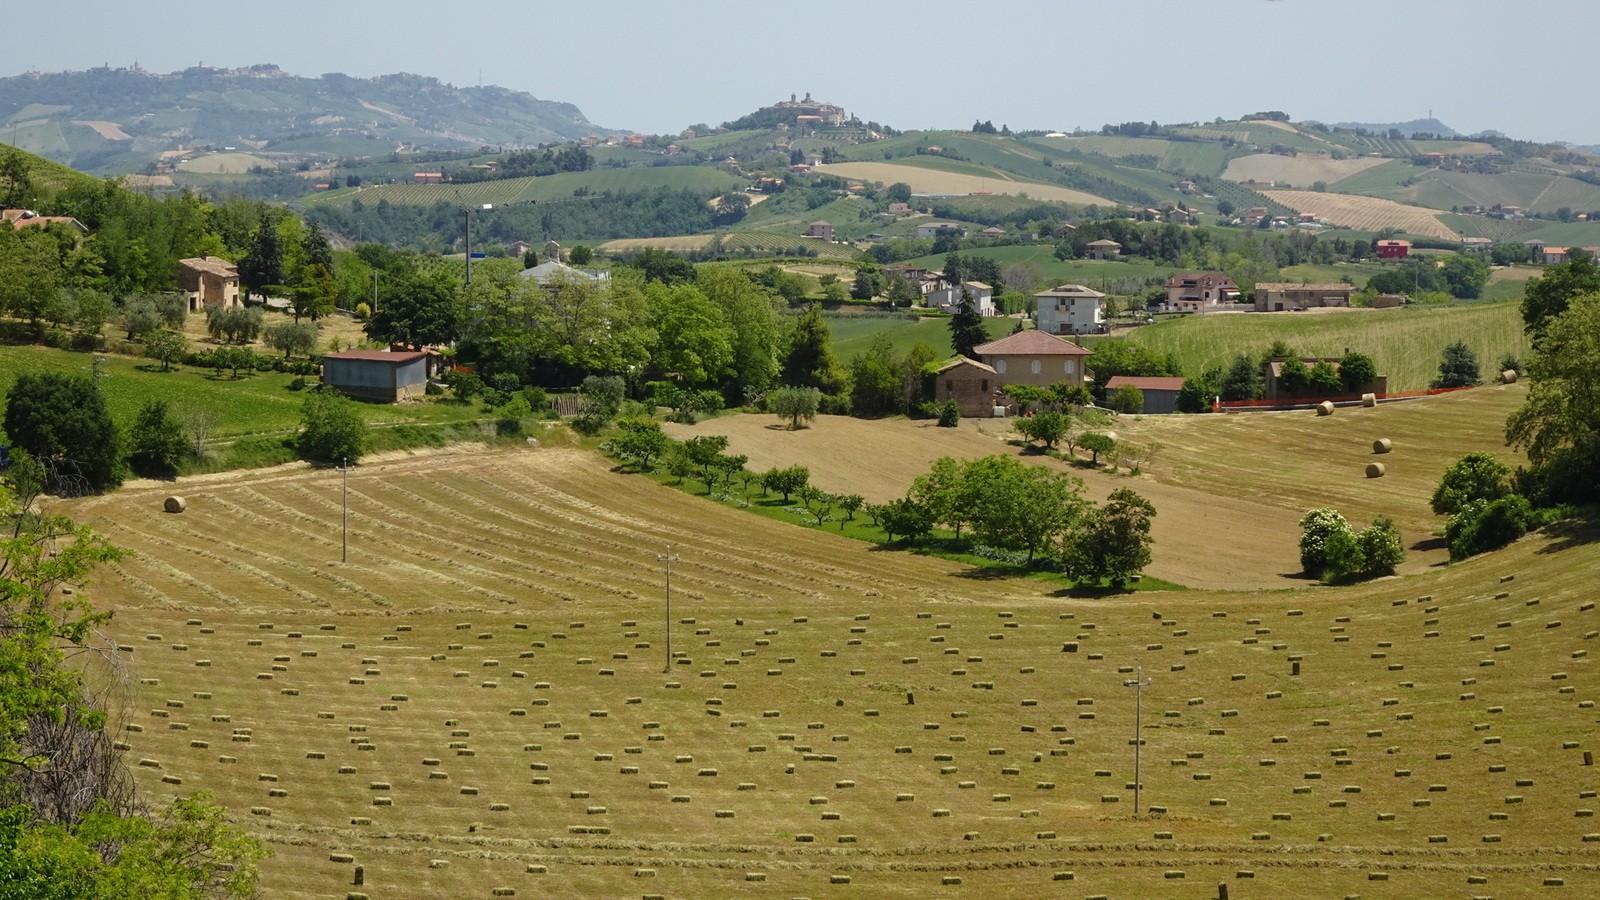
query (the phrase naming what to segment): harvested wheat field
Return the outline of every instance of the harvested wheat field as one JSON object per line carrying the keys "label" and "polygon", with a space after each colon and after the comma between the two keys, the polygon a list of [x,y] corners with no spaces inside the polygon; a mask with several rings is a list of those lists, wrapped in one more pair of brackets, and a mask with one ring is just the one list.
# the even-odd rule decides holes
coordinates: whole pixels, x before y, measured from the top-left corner
{"label": "harvested wheat field", "polygon": [[1116,205],[1113,201],[1085,192],[1057,185],[1011,179],[998,171],[991,177],[947,171],[919,166],[882,162],[847,162],[817,166],[815,171],[844,178],[878,181],[888,184],[903,182],[919,193],[960,195],[975,194],[1023,194],[1030,198],[1085,205]]}
{"label": "harvested wheat field", "polygon": [[1235,158],[1229,162],[1222,176],[1226,180],[1238,182],[1273,182],[1308,187],[1318,181],[1331,182],[1345,178],[1390,161],[1382,158],[1366,157],[1335,159],[1327,155],[1303,153],[1293,157],[1268,153],[1259,153]]}
{"label": "harvested wheat field", "polygon": [[[1029,462],[1075,473],[1084,479],[1086,496],[1099,501],[1118,487],[1131,487],[1156,505],[1152,575],[1189,587],[1245,589],[1290,587],[1298,584],[1298,520],[1303,511],[1263,504],[1247,494],[1215,495],[1185,487],[1173,487],[1147,477],[1119,476],[1074,469],[1061,460],[1026,453],[1004,440],[1013,437],[1005,420],[964,420],[958,429],[939,428],[930,421],[866,420],[837,416],[819,417],[810,428],[790,433],[771,415],[724,416],[692,426],[666,425],[668,432],[678,439],[704,433],[726,434],[730,439],[730,452],[748,455],[751,469],[762,470],[778,466],[806,465],[815,485],[836,493],[858,493],[875,503],[903,495],[914,480],[938,457],[974,458],[997,453],[1023,455]],[[1221,540],[1209,524],[1219,519],[1231,523],[1227,540]]]}
{"label": "harvested wheat field", "polygon": [[1391,200],[1363,196],[1300,190],[1268,190],[1260,192],[1273,200],[1297,211],[1325,218],[1334,225],[1360,230],[1374,231],[1396,227],[1407,233],[1458,241],[1461,236],[1438,220],[1439,211],[1401,204]]}
{"label": "harvested wheat field", "polygon": [[[87,592],[117,611],[112,629],[133,677],[121,742],[149,800],[210,789],[277,852],[264,871],[271,897],[712,896],[1212,896],[1223,882],[1238,896],[1593,896],[1600,888],[1599,779],[1585,761],[1595,736],[1597,682],[1588,654],[1600,627],[1591,585],[1600,554],[1591,531],[1525,539],[1508,550],[1440,571],[1349,588],[1238,594],[1194,591],[1088,601],[1054,596],[1043,582],[969,577],[967,568],[749,516],[613,470],[601,458],[575,450],[503,450],[364,465],[349,477],[350,562],[340,564],[340,482],[336,474],[288,469],[121,492],[59,506],[131,550]],[[1146,675],[1140,804],[1135,808],[1130,677]],[[670,672],[657,551],[673,544]],[[184,514],[161,513],[162,496],[175,490],[189,501]]]}

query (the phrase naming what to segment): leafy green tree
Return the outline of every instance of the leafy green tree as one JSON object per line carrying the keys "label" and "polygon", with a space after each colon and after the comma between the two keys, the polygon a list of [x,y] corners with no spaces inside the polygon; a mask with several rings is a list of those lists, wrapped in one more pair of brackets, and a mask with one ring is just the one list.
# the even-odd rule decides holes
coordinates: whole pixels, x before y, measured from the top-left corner
{"label": "leafy green tree", "polygon": [[1043,444],[1046,449],[1053,449],[1066,435],[1072,426],[1071,419],[1067,414],[1053,410],[1047,410],[1028,417],[1021,418],[1014,421],[1013,428],[1030,442],[1037,441]]}
{"label": "leafy green tree", "polygon": [[312,221],[305,230],[301,244],[305,267],[319,266],[327,273],[333,272],[335,267],[333,250],[329,240],[319,224]]}
{"label": "leafy green tree", "polygon": [[335,310],[339,291],[338,285],[330,270],[319,264],[312,264],[304,268],[298,281],[290,290],[291,312],[296,323],[303,317],[309,317],[313,322]]}
{"label": "leafy green tree", "polygon": [[990,456],[968,462],[962,469],[962,491],[970,505],[971,524],[975,536],[987,544],[1009,550],[1026,551],[1029,564],[1038,552],[1050,546],[1075,523],[1083,508],[1081,480],[1038,466],[1029,466],[1010,456]]}
{"label": "leafy green tree", "polygon": [[1077,444],[1084,449],[1090,451],[1092,455],[1091,464],[1098,466],[1099,455],[1112,453],[1115,449],[1116,443],[1115,439],[1107,434],[1095,432],[1087,432],[1078,437]]}
{"label": "leafy green tree", "polygon": [[146,334],[161,327],[162,321],[159,311],[152,298],[141,296],[129,297],[124,303],[117,317],[118,324],[125,331],[128,340],[139,340]]}
{"label": "leafy green tree", "polygon": [[1459,253],[1445,258],[1440,264],[1438,271],[1439,277],[1447,291],[1453,296],[1459,299],[1477,299],[1488,282],[1491,274],[1491,268],[1488,261],[1477,256]]}
{"label": "leafy green tree", "polygon": [[1338,373],[1343,391],[1347,393],[1355,393],[1371,383],[1377,378],[1376,364],[1370,356],[1357,352],[1347,352],[1340,362]]}
{"label": "leafy green tree", "polygon": [[6,399],[3,429],[14,447],[22,449],[43,467],[45,489],[60,495],[98,493],[122,484],[121,438],[113,422],[98,384],[87,376],[24,372],[18,375]]}
{"label": "leafy green tree", "polygon": [[1364,560],[1361,574],[1366,577],[1390,576],[1404,560],[1406,555],[1400,532],[1394,522],[1387,517],[1380,516],[1356,537]]}
{"label": "leafy green tree", "polygon": [[382,301],[372,314],[365,327],[366,334],[375,340],[419,347],[452,343],[460,336],[463,320],[463,305],[454,279],[445,271],[422,274],[404,268],[397,275],[393,269],[386,273]]}
{"label": "leafy green tree", "polygon": [[619,435],[612,443],[614,452],[625,459],[633,461],[641,470],[650,470],[653,461],[659,459],[668,449],[672,442],[656,422],[646,419],[626,419],[618,422]]}
{"label": "leafy green tree", "polygon": [[1066,573],[1078,581],[1094,584],[1105,581],[1120,590],[1151,561],[1151,519],[1157,514],[1154,505],[1130,489],[1120,488],[1112,492],[1103,506],[1083,517],[1083,527],[1067,534],[1062,553]]}
{"label": "leafy green tree", "polygon": [[699,274],[697,286],[723,313],[731,332],[733,398],[768,389],[777,375],[782,335],[778,302],[772,294],[738,270],[724,267],[708,267]]}
{"label": "leafy green tree", "polygon": [[597,434],[618,415],[625,393],[625,385],[622,378],[615,376],[588,376],[581,385],[580,392],[584,402],[582,410],[573,422],[573,427],[581,433],[590,435]]}
{"label": "leafy green tree", "polygon": [[1536,346],[1543,336],[1549,321],[1567,310],[1573,299],[1581,295],[1600,293],[1600,265],[1587,255],[1575,255],[1567,262],[1545,268],[1541,276],[1530,280],[1526,285],[1522,307],[1525,330],[1534,340]]}
{"label": "leafy green tree", "polygon": [[868,418],[905,412],[905,401],[902,362],[895,354],[892,343],[887,335],[880,333],[874,337],[867,350],[851,361],[851,407],[856,415]]}
{"label": "leafy green tree", "polygon": [[623,265],[641,270],[647,281],[671,284],[694,281],[696,275],[695,266],[689,259],[674,253],[653,248],[648,248],[631,258],[623,260]]}
{"label": "leafy green tree", "polygon": [[728,445],[728,437],[721,435],[701,435],[687,439],[682,445],[685,456],[700,472],[701,479],[706,485],[708,494],[714,484],[717,465]]}
{"label": "leafy green tree", "polygon": [[163,372],[169,371],[173,362],[182,358],[188,351],[188,340],[184,334],[163,328],[148,332],[144,335],[145,355],[161,363]]}
{"label": "leafy green tree", "polygon": [[1505,437],[1512,446],[1526,450],[1535,476],[1547,486],[1548,499],[1583,503],[1600,498],[1600,379],[1595,378],[1600,369],[1600,292],[1574,297],[1567,309],[1544,322],[1545,331],[1526,364],[1531,383],[1525,403],[1508,418]]}
{"label": "leafy green tree", "polygon": [[209,353],[210,363],[216,369],[229,369],[230,377],[236,380],[240,378],[242,373],[253,373],[257,362],[256,354],[247,347],[220,347]]}
{"label": "leafy green tree", "polygon": [[133,472],[141,477],[167,479],[175,478],[190,448],[187,431],[171,412],[165,400],[148,400],[141,408],[130,430],[128,445],[128,463]]}
{"label": "leafy green tree", "polygon": [[800,492],[809,482],[810,475],[809,469],[803,466],[796,465],[788,467],[771,469],[764,473],[761,478],[764,491],[780,493],[784,504],[789,503],[791,495]]}
{"label": "leafy green tree", "polygon": [[659,342],[650,364],[662,376],[675,375],[684,385],[697,388],[717,384],[731,373],[734,361],[734,333],[725,313],[692,284],[669,285],[657,283],[646,286],[645,294]]}
{"label": "leafy green tree", "polygon": [[973,505],[963,466],[952,457],[941,457],[933,462],[927,472],[915,478],[908,493],[908,497],[931,515],[933,521],[951,528],[959,542],[963,527],[971,521]]}
{"label": "leafy green tree", "polygon": [[278,229],[270,217],[263,215],[252,235],[248,249],[238,262],[241,285],[247,298],[251,295],[265,296],[268,288],[281,286],[286,282],[283,250]]}
{"label": "leafy green tree", "polygon": [[1190,414],[1198,414],[1211,412],[1214,398],[1220,396],[1223,373],[1221,369],[1214,367],[1195,377],[1190,377],[1186,379],[1176,398],[1175,405],[1178,412]]}
{"label": "leafy green tree", "polygon": [[592,249],[584,245],[574,245],[569,252],[569,262],[575,267],[579,267],[586,266],[592,263],[594,256]]}
{"label": "leafy green tree", "polygon": [[115,308],[109,296],[101,291],[93,290],[75,291],[75,303],[72,324],[79,333],[98,337],[104,326],[110,319]]}
{"label": "leafy green tree", "polygon": [[1310,369],[1308,378],[1310,387],[1313,392],[1321,394],[1335,394],[1343,390],[1343,384],[1340,376],[1332,364],[1325,360],[1319,360]]}
{"label": "leafy green tree", "polygon": [[1456,341],[1447,346],[1443,352],[1438,374],[1430,384],[1430,388],[1454,388],[1475,386],[1481,383],[1478,360],[1475,353],[1463,341]]}
{"label": "leafy green tree", "polygon": [[1328,565],[1327,547],[1330,540],[1341,534],[1348,535],[1351,530],[1346,519],[1332,508],[1319,508],[1307,512],[1298,523],[1303,532],[1299,542],[1302,571],[1313,577],[1320,577]]}
{"label": "leafy green tree", "polygon": [[296,440],[296,449],[301,458],[320,463],[353,463],[359,461],[367,445],[367,426],[358,409],[356,402],[333,391],[321,390],[309,394],[302,407],[301,428]]}
{"label": "leafy green tree", "polygon": [[781,368],[781,382],[792,387],[811,387],[831,396],[839,393],[845,385],[846,375],[834,356],[831,341],[831,332],[823,317],[821,305],[813,303],[796,319],[788,350]]}
{"label": "leafy green tree", "polygon": [[[845,521],[853,521],[857,513],[865,503],[864,497],[858,494],[844,494],[837,497],[839,507],[845,514]],[[841,522],[841,531],[844,526]]]}
{"label": "leafy green tree", "polygon": [[1461,457],[1447,468],[1430,499],[1431,510],[1437,515],[1453,515],[1472,502],[1496,500],[1510,493],[1509,479],[1510,469],[1493,455],[1483,451],[1473,451]]}
{"label": "leafy green tree", "polygon": [[898,536],[913,541],[920,539],[931,532],[934,522],[933,514],[923,505],[910,498],[898,498],[875,508],[875,518],[891,542]]}
{"label": "leafy green tree", "polygon": [[284,322],[265,327],[263,334],[263,342],[270,348],[283,351],[285,360],[297,354],[305,356],[309,356],[315,347],[318,335],[318,327],[313,323]]}
{"label": "leafy green tree", "polygon": [[952,399],[937,406],[937,427],[955,428],[959,425],[961,415],[959,405]]}
{"label": "leafy green tree", "polygon": [[1085,365],[1095,376],[1095,393],[1097,398],[1104,400],[1106,395],[1105,384],[1114,376],[1154,377],[1165,376],[1178,376],[1183,373],[1172,356],[1162,356],[1142,346],[1120,338],[1102,339],[1093,345],[1093,353],[1087,358]]}
{"label": "leafy green tree", "polygon": [[1219,394],[1222,400],[1229,401],[1260,399],[1263,393],[1261,369],[1255,360],[1246,354],[1238,354],[1229,365],[1221,380]]}
{"label": "leafy green tree", "polygon": [[888,186],[885,190],[884,196],[887,201],[892,202],[909,203],[912,197],[912,188],[908,183],[902,182],[897,182]]}
{"label": "leafy green tree", "polygon": [[808,423],[814,420],[818,412],[822,395],[816,387],[782,387],[769,392],[766,397],[766,403],[769,410],[781,418],[789,420],[789,430],[797,430],[803,427],[802,423]]}
{"label": "leafy green tree", "polygon": [[1291,398],[1305,396],[1311,388],[1311,375],[1310,370],[1299,358],[1291,357],[1281,364],[1278,378],[1279,396]]}
{"label": "leafy green tree", "polygon": [[205,314],[207,331],[216,340],[229,343],[251,343],[258,337],[263,329],[264,317],[261,309],[237,307],[228,308],[208,307]]}
{"label": "leafy green tree", "polygon": [[952,349],[958,354],[974,360],[980,359],[975,348],[989,340],[982,318],[978,312],[970,292],[963,286],[961,292],[961,298],[956,310],[949,322]]}
{"label": "leafy green tree", "polygon": [[1364,570],[1367,564],[1364,549],[1357,533],[1348,528],[1329,533],[1322,547],[1323,562],[1320,577],[1331,582],[1344,581]]}
{"label": "leafy green tree", "polygon": [[1123,385],[1108,394],[1108,405],[1115,411],[1125,414],[1136,414],[1142,412],[1144,405],[1144,395],[1140,389],[1132,385]]}
{"label": "leafy green tree", "polygon": [[1537,524],[1536,516],[1528,500],[1518,495],[1509,495],[1490,500],[1474,500],[1468,502],[1447,520],[1446,541],[1452,560],[1458,560],[1503,547],[1523,536]]}

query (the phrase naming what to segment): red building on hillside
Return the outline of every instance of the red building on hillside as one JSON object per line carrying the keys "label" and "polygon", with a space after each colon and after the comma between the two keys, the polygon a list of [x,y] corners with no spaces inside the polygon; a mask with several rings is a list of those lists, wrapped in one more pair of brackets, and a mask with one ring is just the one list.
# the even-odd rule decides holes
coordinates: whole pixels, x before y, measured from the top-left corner
{"label": "red building on hillside", "polygon": [[1376,241],[1377,256],[1382,259],[1406,259],[1411,249],[1411,243],[1404,240],[1385,239]]}

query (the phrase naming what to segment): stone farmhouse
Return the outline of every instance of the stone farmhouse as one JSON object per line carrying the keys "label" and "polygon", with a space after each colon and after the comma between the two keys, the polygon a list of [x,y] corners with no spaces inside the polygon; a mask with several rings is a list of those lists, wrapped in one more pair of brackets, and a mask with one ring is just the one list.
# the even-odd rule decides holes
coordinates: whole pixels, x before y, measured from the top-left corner
{"label": "stone farmhouse", "polygon": [[1118,258],[1121,254],[1122,245],[1118,242],[1107,239],[1100,239],[1087,244],[1087,248],[1090,259],[1101,260]]}
{"label": "stone farmhouse", "polygon": [[1078,284],[1065,284],[1034,294],[1035,304],[1034,320],[1036,329],[1047,334],[1058,335],[1093,334],[1106,332],[1103,304],[1106,295]]}
{"label": "stone farmhouse", "polygon": [[935,396],[940,403],[954,399],[964,417],[989,417],[1016,412],[1017,404],[1004,394],[1004,387],[1013,384],[1026,384],[1046,387],[1064,381],[1081,385],[1087,373],[1083,362],[1091,351],[1058,337],[1031,329],[974,347],[980,359],[974,360],[964,357],[948,362],[936,374]]}
{"label": "stone farmhouse", "polygon": [[1305,309],[1315,307],[1348,307],[1355,289],[1353,285],[1338,283],[1317,284],[1313,283],[1264,283],[1256,284],[1254,294],[1254,309],[1259,312]]}
{"label": "stone farmhouse", "polygon": [[832,224],[824,220],[819,220],[809,224],[808,231],[806,236],[812,238],[830,242],[834,240],[834,232]]}
{"label": "stone farmhouse", "polygon": [[186,295],[190,312],[194,312],[209,308],[229,308],[242,305],[239,271],[235,265],[221,258],[203,255],[199,257],[180,260],[177,276],[178,289]]}

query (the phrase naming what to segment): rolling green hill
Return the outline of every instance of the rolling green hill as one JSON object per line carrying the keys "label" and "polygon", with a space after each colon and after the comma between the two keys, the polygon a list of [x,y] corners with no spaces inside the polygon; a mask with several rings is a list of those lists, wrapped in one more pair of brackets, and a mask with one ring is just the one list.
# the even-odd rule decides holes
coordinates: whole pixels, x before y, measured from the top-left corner
{"label": "rolling green hill", "polygon": [[358,199],[369,206],[384,201],[396,205],[430,206],[439,202],[462,205],[495,204],[532,201],[545,201],[569,198],[580,192],[592,194],[664,188],[718,193],[740,186],[743,181],[719,170],[705,167],[672,166],[664,167],[605,169],[460,184],[400,184],[367,186],[317,193],[302,199],[305,206],[348,205]]}
{"label": "rolling green hill", "polygon": [[130,156],[146,163],[162,150],[209,145],[273,151],[285,143],[285,152],[337,154],[362,148],[392,150],[396,143],[439,149],[570,140],[607,131],[592,124],[571,104],[540,100],[527,93],[492,86],[458,88],[424,76],[397,74],[363,80],[336,73],[314,78],[292,76],[271,64],[238,69],[194,68],[166,75],[135,69],[102,69],[0,78],[0,122],[22,147],[84,170],[117,170]]}

